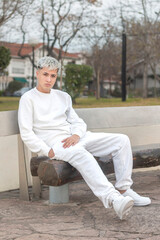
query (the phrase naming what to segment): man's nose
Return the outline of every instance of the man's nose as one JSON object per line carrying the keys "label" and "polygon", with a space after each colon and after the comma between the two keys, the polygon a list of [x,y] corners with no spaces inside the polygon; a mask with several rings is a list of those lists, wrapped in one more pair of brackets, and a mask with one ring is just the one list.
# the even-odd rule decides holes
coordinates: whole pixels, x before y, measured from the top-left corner
{"label": "man's nose", "polygon": [[47,82],[51,82],[51,77],[49,75],[47,78]]}

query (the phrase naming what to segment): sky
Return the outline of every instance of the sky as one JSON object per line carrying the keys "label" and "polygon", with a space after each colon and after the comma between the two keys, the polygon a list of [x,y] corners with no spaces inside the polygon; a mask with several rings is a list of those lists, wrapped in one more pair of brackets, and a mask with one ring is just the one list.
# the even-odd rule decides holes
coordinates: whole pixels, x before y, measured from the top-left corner
{"label": "sky", "polygon": [[[22,39],[22,36],[19,29],[20,29],[20,21],[17,19],[6,24],[4,28],[4,31],[1,31],[1,35],[3,40],[5,41],[21,43]],[[27,25],[29,26],[31,30],[30,33],[26,35],[26,41],[28,41],[28,39],[33,39],[31,38],[37,39],[35,38],[40,39],[40,33],[39,29],[37,29],[36,21],[33,21],[33,19],[28,19]],[[110,0],[100,0],[103,1],[103,5],[101,7],[95,8],[99,13],[108,7],[112,5],[112,1]],[[75,47],[74,46],[70,48],[73,52],[74,51]],[[10,28],[8,27],[9,25],[10,27]],[[42,36],[42,33],[41,34]]]}
{"label": "sky", "polygon": [[[6,24],[5,32],[4,30],[2,39],[6,41],[22,43],[22,36],[20,33],[19,29],[18,20],[15,20],[18,22],[16,23],[13,21],[10,23],[11,29],[9,32],[8,29],[9,29]],[[108,13],[107,9],[110,7],[116,6],[117,7],[120,0],[101,0],[103,3],[103,5],[102,6],[97,8],[98,13],[103,16],[103,12]],[[33,38],[35,38],[36,37],[40,39],[40,32],[36,25],[37,24],[35,20],[34,22],[33,19],[29,19],[27,23],[31,30],[26,39]],[[149,9],[151,14],[152,12],[155,14],[155,11],[159,11],[160,9],[160,0],[159,1],[158,5],[156,0],[151,0],[153,6],[152,9]],[[128,3],[128,2],[132,3],[133,7],[133,13],[134,15],[137,10],[137,2],[140,2],[140,0],[121,0],[123,2]],[[79,49],[77,46],[76,41],[73,41],[73,43],[69,49],[69,51],[75,52],[73,51],[79,51]],[[112,24],[118,22],[118,16],[116,19],[116,16],[113,20],[111,17]],[[125,13],[128,15],[128,12]],[[41,34],[42,36],[42,32],[41,30]],[[150,0],[146,0],[148,1]]]}

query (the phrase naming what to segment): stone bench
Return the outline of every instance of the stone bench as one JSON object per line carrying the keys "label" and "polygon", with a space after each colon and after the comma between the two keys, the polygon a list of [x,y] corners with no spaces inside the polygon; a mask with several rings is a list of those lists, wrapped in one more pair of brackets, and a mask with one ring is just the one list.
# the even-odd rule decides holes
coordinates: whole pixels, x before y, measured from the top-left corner
{"label": "stone bench", "polygon": [[[22,141],[20,136],[19,131],[17,116],[17,111],[2,111],[4,112],[0,112],[0,137],[5,137],[15,135],[17,135],[18,147],[18,156],[19,174],[19,183],[20,195],[20,199],[25,200],[29,200],[30,198],[28,191],[28,178],[27,173],[26,158],[24,149],[24,145]],[[10,147],[9,145],[7,150],[10,151]],[[2,168],[2,169],[0,170],[5,171],[7,170]]]}
{"label": "stone bench", "polygon": [[[160,127],[158,117],[160,121],[160,115],[157,110],[157,107],[126,107],[124,108],[107,108],[77,109],[76,111],[81,118],[87,123],[89,130],[96,132],[116,132],[123,133],[127,134],[130,138],[132,142],[133,154],[133,168],[148,167],[155,166],[160,164],[159,135],[157,132]],[[31,173],[34,178],[39,177],[42,184],[50,186],[49,188],[50,194],[50,202],[58,203],[61,202],[67,202],[69,198],[68,187],[68,183],[77,180],[82,179],[80,173],[69,164],[63,161],[52,160],[47,157],[32,157],[30,166],[31,168]],[[107,156],[103,158],[96,158],[105,175],[114,172],[113,162],[110,156]],[[40,189],[40,185],[41,184],[37,183],[37,188],[35,185],[35,195],[38,197],[41,193]]]}
{"label": "stone bench", "polygon": [[[160,110],[160,106],[149,106],[145,107],[126,107],[104,108],[76,109],[76,111],[80,117],[84,119],[88,126],[88,130],[96,132],[108,132],[123,133],[129,136],[133,150],[134,162],[134,168],[139,167],[147,167],[159,165],[160,161]],[[31,161],[31,172],[33,176],[33,185],[32,187],[34,196],[39,197],[41,193],[41,183],[49,185],[50,197],[50,202],[64,202],[68,201],[68,182],[77,180],[81,178],[80,174],[72,167],[68,164],[62,161],[51,160],[47,157],[41,158],[37,158],[34,153]],[[24,149],[24,145],[20,137],[17,121],[17,111],[9,111],[5,112],[0,112],[0,137],[14,135],[18,135],[18,148],[19,170],[20,199],[29,200],[30,196],[28,191],[28,187],[27,158]],[[98,159],[97,160],[105,174],[113,173],[113,166],[111,157],[106,155],[106,158]],[[48,178],[50,172],[52,178]],[[45,171],[48,167],[49,172]],[[105,165],[104,160],[108,162]]]}

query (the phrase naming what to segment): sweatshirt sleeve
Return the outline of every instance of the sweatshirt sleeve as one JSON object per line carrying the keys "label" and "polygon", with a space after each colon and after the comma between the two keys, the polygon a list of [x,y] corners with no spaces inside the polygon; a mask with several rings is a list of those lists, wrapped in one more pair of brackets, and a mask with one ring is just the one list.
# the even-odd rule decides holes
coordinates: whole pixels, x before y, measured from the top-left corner
{"label": "sweatshirt sleeve", "polygon": [[72,135],[75,134],[77,134],[80,138],[84,136],[86,132],[87,128],[87,126],[84,121],[80,118],[79,117],[75,111],[72,106],[72,101],[70,96],[68,94],[68,107],[67,116],[67,120],[71,125],[71,131]]}
{"label": "sweatshirt sleeve", "polygon": [[50,149],[50,147],[46,145],[46,144],[44,141],[37,137],[33,130],[33,116],[34,112],[33,111],[33,107],[31,99],[28,98],[24,96],[22,96],[20,100],[18,112],[18,121],[20,132],[21,137],[24,142],[31,151],[40,154],[38,155],[43,155],[48,156],[48,153]]}

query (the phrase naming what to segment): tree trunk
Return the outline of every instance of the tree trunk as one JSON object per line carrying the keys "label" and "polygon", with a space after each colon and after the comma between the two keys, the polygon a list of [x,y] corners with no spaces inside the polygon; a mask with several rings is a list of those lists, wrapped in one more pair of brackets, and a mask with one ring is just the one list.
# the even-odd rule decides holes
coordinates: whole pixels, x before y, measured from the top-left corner
{"label": "tree trunk", "polygon": [[[47,157],[33,157],[30,162],[31,172],[32,176],[39,176],[40,179],[44,185],[57,186],[58,186],[77,180],[82,179],[82,177],[78,171],[68,163],[60,160],[52,160]],[[133,152],[133,167],[136,168],[140,168],[147,167],[156,166],[160,165],[160,149],[151,149],[147,150],[144,150]],[[113,162],[110,156],[105,157],[101,158],[96,158],[99,164],[105,175],[109,174],[114,172],[114,169]]]}
{"label": "tree trunk", "polygon": [[144,61],[144,65],[143,76],[143,98],[147,98],[148,92],[148,65],[147,61]]}
{"label": "tree trunk", "polygon": [[61,57],[61,63],[60,76],[60,90],[62,90],[62,73],[63,61]]}
{"label": "tree trunk", "polygon": [[98,67],[97,74],[97,83],[96,90],[97,88],[96,95],[96,99],[99,99],[100,97],[100,71]]}

